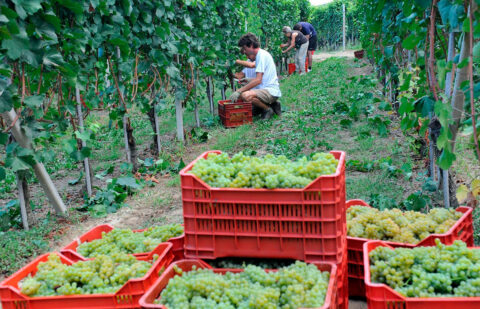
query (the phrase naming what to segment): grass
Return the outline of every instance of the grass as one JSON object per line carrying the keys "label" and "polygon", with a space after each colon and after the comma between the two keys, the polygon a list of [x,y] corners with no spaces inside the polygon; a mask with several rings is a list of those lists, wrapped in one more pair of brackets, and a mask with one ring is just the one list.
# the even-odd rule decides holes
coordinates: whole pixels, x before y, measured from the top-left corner
{"label": "grass", "polygon": [[60,239],[63,230],[60,226],[66,226],[80,223],[79,218],[81,214],[72,211],[67,214],[68,219],[49,214],[35,226],[31,226],[29,231],[21,230],[11,230],[4,232],[0,232],[0,277],[6,277],[22,267],[34,257],[40,254],[51,251],[51,241]]}
{"label": "grass", "polygon": [[252,125],[245,125],[233,130],[225,129],[218,132],[218,137],[216,142],[213,148],[219,150],[226,151],[224,152],[229,152],[237,148],[239,144],[245,142],[245,139],[251,135]]}
{"label": "grass", "polygon": [[30,258],[40,253],[48,251],[49,247],[48,242],[43,239],[52,231],[52,226],[48,225],[41,225],[32,229],[29,231],[14,231],[0,232],[0,256],[0,275],[6,276],[11,274],[15,270],[23,267]]}
{"label": "grass", "polygon": [[172,179],[168,181],[167,186],[172,187],[179,187],[180,185],[180,176],[177,174],[175,175],[171,178]]}

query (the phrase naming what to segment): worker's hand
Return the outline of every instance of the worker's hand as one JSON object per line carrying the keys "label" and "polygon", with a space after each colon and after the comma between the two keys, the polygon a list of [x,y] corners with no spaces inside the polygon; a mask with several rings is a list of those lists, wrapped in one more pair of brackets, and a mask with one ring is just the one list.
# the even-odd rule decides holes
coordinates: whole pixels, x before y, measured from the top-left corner
{"label": "worker's hand", "polygon": [[242,78],[241,80],[240,78],[240,83],[245,84],[247,84],[253,80],[253,78]]}
{"label": "worker's hand", "polygon": [[239,91],[235,91],[229,98],[229,100],[231,100],[233,102],[237,102],[237,101],[239,98],[241,94]]}

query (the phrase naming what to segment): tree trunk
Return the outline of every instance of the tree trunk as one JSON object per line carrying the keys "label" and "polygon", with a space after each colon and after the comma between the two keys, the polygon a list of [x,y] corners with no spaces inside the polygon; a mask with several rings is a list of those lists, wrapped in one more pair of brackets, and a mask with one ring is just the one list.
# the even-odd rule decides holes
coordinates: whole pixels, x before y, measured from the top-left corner
{"label": "tree trunk", "polygon": [[124,127],[126,131],[126,134],[128,146],[130,151],[131,161],[133,173],[137,171],[138,166],[137,165],[137,155],[136,142],[133,133],[133,128],[131,125],[130,118],[126,117],[126,125],[124,122]]}
{"label": "tree trunk", "polygon": [[154,106],[150,108],[150,109],[147,113],[152,129],[154,133],[153,138],[153,142],[150,147],[150,148],[152,152],[155,156],[159,155],[161,151],[159,134],[158,127],[158,123],[156,115],[155,106]]}
{"label": "tree trunk", "polygon": [[208,77],[207,82],[207,94],[209,102],[210,108],[210,112],[213,117],[215,110],[214,112],[214,107],[212,85],[212,78],[210,77]]}
{"label": "tree trunk", "polygon": [[[123,118],[123,122],[124,140],[125,148],[126,152],[127,162],[131,163],[133,167],[133,171],[136,172],[136,145],[135,140],[133,134],[133,129],[131,125],[129,117],[126,109]],[[116,55],[118,62],[120,61],[121,55],[119,47],[116,47]],[[117,78],[119,85],[122,80],[120,69],[118,69],[118,73]],[[120,97],[124,98],[124,93],[119,93]],[[120,63],[119,62],[117,67],[120,67]],[[127,107],[125,105],[125,110]],[[111,72],[113,74],[115,73]],[[122,102],[119,103],[122,104]]]}
{"label": "tree trunk", "polygon": [[133,164],[132,159],[132,151],[129,146],[130,145],[129,140],[127,125],[128,122],[129,124],[129,119],[127,114],[125,114],[122,119],[123,125],[124,145],[126,153],[126,156],[127,162]]}
{"label": "tree trunk", "polygon": [[226,100],[226,85],[223,85],[222,89],[221,87],[221,92],[222,100]]}

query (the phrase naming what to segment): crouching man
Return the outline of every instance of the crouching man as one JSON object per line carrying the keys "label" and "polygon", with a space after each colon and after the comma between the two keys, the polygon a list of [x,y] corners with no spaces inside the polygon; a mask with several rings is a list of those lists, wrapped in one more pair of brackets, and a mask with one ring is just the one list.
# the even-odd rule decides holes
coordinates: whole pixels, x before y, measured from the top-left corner
{"label": "crouching man", "polygon": [[281,115],[281,110],[280,103],[277,101],[281,96],[275,63],[270,53],[260,48],[258,39],[253,33],[247,33],[240,38],[238,45],[250,61],[237,60],[236,63],[247,68],[255,68],[256,77],[248,80],[248,83],[233,93],[229,99],[235,102],[239,99],[246,102],[252,102],[253,105],[259,108],[263,111],[262,116],[263,119],[270,119],[274,113]]}

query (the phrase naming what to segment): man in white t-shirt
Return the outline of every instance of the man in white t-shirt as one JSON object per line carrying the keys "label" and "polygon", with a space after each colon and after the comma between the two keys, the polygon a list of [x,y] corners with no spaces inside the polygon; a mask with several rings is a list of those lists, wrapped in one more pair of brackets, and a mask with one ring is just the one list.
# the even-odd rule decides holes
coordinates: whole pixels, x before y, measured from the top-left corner
{"label": "man in white t-shirt", "polygon": [[281,96],[277,74],[276,67],[272,57],[267,51],[260,49],[260,45],[257,37],[251,33],[247,33],[240,38],[238,45],[251,62],[239,60],[235,62],[247,68],[255,68],[256,77],[250,81],[231,95],[230,99],[235,102],[240,98],[244,101],[250,102],[257,107],[263,110],[262,119],[270,119],[274,113],[281,114],[281,109],[280,105],[277,101]]}

